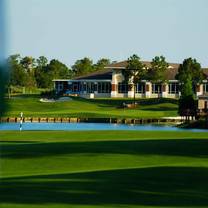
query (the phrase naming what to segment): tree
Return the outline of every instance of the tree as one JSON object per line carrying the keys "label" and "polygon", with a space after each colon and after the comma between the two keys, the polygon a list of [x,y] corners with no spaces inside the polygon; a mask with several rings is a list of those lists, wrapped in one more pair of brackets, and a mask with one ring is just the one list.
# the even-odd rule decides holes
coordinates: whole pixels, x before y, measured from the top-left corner
{"label": "tree", "polygon": [[36,87],[36,83],[34,71],[35,65],[35,59],[33,57],[28,56],[24,57],[23,59],[21,59],[20,63],[25,71],[26,73],[26,79],[25,86],[29,87],[30,88]]}
{"label": "tree", "polygon": [[201,67],[200,63],[198,63],[196,59],[188,58],[189,59],[185,59],[181,65],[179,67],[178,74],[176,75],[176,79],[183,83],[187,80],[187,78],[190,74],[190,78],[193,85],[193,87],[195,87],[203,81],[204,75],[202,70]]}
{"label": "tree", "polygon": [[52,80],[55,79],[70,79],[72,76],[72,71],[64,64],[57,60],[53,59],[54,60],[51,60],[49,64],[45,67],[44,78],[44,83],[41,83],[46,87],[47,85],[47,88],[51,88],[53,87],[53,83]]}
{"label": "tree", "polygon": [[181,98],[188,97],[193,97],[194,99],[194,94],[193,89],[191,75],[189,74],[188,73],[186,79],[184,79],[182,84],[181,85]]}
{"label": "tree", "polygon": [[123,72],[125,80],[131,85],[133,84],[134,94],[134,106],[136,105],[136,101],[135,97],[136,93],[136,84],[143,79],[146,72],[146,68],[144,64],[140,61],[140,57],[134,54],[129,59],[128,57],[127,65],[126,69]]}
{"label": "tree", "polygon": [[181,86],[181,96],[179,100],[179,110],[178,110],[180,115],[182,116],[186,116],[186,120],[189,121],[189,117],[192,116],[192,117],[196,115],[196,103],[194,97],[193,88],[192,86],[191,75],[188,74],[186,80],[185,79]]}
{"label": "tree", "polygon": [[80,59],[82,60],[77,60],[73,66],[72,67],[73,72],[75,77],[78,76],[84,75],[94,71],[95,70],[95,66],[93,65],[93,61],[88,58],[84,57],[86,58]]}
{"label": "tree", "polygon": [[38,87],[43,88],[48,88],[46,80],[48,76],[47,71],[46,73],[48,61],[46,57],[42,56],[40,56],[36,61],[37,65],[35,69],[35,76],[36,82]]}
{"label": "tree", "polygon": [[[166,72],[169,66],[169,65],[166,61],[164,56],[157,56],[152,59],[150,68],[148,69],[147,78],[148,79],[153,83],[155,83],[162,84],[166,82],[165,72]],[[159,94],[159,89],[158,92]]]}
{"label": "tree", "polygon": [[35,63],[35,59],[33,57],[27,56],[23,58],[22,58],[20,62],[20,63],[25,70],[29,73],[30,72],[34,69]]}
{"label": "tree", "polygon": [[10,70],[9,77],[9,83],[8,81],[9,86],[24,86],[26,81],[26,73],[23,68],[21,64],[20,63],[21,58],[19,54],[14,54],[16,55],[11,55],[7,60],[8,65]]}
{"label": "tree", "polygon": [[153,58],[151,63],[151,67],[149,69],[149,77],[152,82],[159,82],[164,83],[166,80],[165,76],[165,72],[166,72],[169,66],[169,65],[166,61],[164,56],[157,56]]}
{"label": "tree", "polygon": [[66,65],[59,61],[55,59],[54,59],[52,60],[51,60],[47,67],[47,70],[51,73],[52,73],[54,79],[70,79],[71,77],[71,71]]}
{"label": "tree", "polygon": [[203,79],[203,72],[201,69],[201,65],[195,60],[197,59],[188,58],[183,61],[183,62],[179,67],[178,74],[176,75],[176,79],[180,80],[181,86],[181,96],[179,100],[179,114],[182,116],[186,116],[186,120],[189,120],[189,116],[195,116],[196,112],[196,103],[194,97],[194,93],[193,88],[195,88],[197,84],[201,83]]}
{"label": "tree", "polygon": [[44,68],[48,63],[48,61],[46,57],[45,56],[41,56],[36,60],[37,66],[37,67],[42,68]]}
{"label": "tree", "polygon": [[104,67],[110,64],[110,60],[108,59],[103,58],[99,60],[98,61],[94,66],[96,71],[99,70],[105,69],[104,68]]}

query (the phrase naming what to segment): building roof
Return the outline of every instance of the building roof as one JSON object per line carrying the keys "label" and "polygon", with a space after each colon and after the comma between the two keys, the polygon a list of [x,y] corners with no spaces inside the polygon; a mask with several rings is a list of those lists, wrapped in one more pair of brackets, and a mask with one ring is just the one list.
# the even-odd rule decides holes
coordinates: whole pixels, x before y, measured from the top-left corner
{"label": "building roof", "polygon": [[89,80],[94,80],[92,79],[101,80],[103,79],[108,80],[112,80],[112,69],[108,68],[110,69],[104,69],[94,72],[90,73],[86,75],[80,76],[75,78],[75,80],[84,80],[82,79]]}
{"label": "building roof", "polygon": [[207,79],[208,79],[208,68],[203,68],[203,71]]}

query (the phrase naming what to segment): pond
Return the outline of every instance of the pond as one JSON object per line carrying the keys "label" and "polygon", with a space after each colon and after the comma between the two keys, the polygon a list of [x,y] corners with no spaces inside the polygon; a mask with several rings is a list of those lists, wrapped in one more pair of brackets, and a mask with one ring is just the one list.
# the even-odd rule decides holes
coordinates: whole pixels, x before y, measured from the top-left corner
{"label": "pond", "polygon": [[[120,124],[100,123],[23,123],[22,129],[23,131],[36,130],[55,130],[76,131],[83,131],[90,130],[88,131],[97,130],[124,130],[153,131],[182,131],[203,132],[208,132],[208,130],[200,129],[183,129],[172,126],[164,125],[152,125],[148,124],[142,125],[137,125],[129,124],[131,125],[125,124]],[[0,126],[0,130],[19,130],[20,124],[18,123],[1,123]]]}

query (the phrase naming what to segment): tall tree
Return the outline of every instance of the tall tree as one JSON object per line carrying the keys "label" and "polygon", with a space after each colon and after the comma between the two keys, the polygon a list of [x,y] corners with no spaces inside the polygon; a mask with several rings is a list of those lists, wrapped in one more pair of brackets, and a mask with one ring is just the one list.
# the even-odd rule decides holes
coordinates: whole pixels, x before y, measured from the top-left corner
{"label": "tall tree", "polygon": [[42,56],[40,56],[36,61],[37,65],[35,69],[35,76],[36,82],[38,87],[43,88],[48,88],[47,84],[47,80],[46,82],[48,76],[47,71],[46,73],[48,61],[46,57]]}
{"label": "tall tree", "polygon": [[134,107],[136,103],[136,96],[135,98],[136,92],[136,84],[143,79],[146,72],[146,68],[144,64],[141,62],[140,57],[135,54],[128,58],[127,65],[126,69],[123,72],[125,79],[130,85],[132,87],[133,84],[134,100]]}
{"label": "tall tree", "polygon": [[21,58],[19,54],[15,54],[8,57],[7,61],[10,71],[9,82],[9,86],[25,86],[26,80],[26,73],[23,68],[21,64],[20,65]]}
{"label": "tall tree", "polygon": [[26,73],[26,80],[27,80],[25,84],[27,87],[31,88],[36,87],[36,83],[34,71],[35,65],[35,59],[33,57],[27,56],[25,57],[22,59],[21,59],[20,63],[24,69]]}
{"label": "tall tree", "polygon": [[203,72],[201,68],[201,65],[195,60],[197,59],[188,58],[183,61],[183,62],[179,67],[178,74],[176,75],[176,79],[180,80],[181,86],[181,96],[179,100],[179,114],[182,116],[186,116],[187,120],[189,120],[189,116],[194,116],[196,113],[196,103],[194,97],[194,92],[193,88],[196,88],[197,84],[201,83],[203,79]]}
{"label": "tall tree", "polygon": [[181,86],[181,96],[179,100],[179,106],[178,111],[181,116],[186,116],[186,120],[189,121],[189,117],[191,116],[195,116],[196,114],[196,106],[197,108],[196,102],[194,98],[193,88],[193,84],[191,79],[191,75],[188,74],[186,79],[184,81]]}
{"label": "tall tree", "polygon": [[76,61],[74,65],[72,67],[72,71],[73,69],[74,76],[79,76],[84,75],[88,73],[92,72],[96,69],[95,68],[93,64],[93,61],[88,58],[84,57],[86,58],[81,59]]}
{"label": "tall tree", "polygon": [[[161,84],[161,91],[162,89],[162,84],[163,84],[167,81],[165,75],[167,70],[169,66],[169,65],[166,61],[165,57],[163,56],[157,56],[153,58],[151,62],[151,66],[148,69],[148,73],[146,75],[148,80],[149,80],[153,83]],[[159,95],[160,91],[158,88],[158,98],[160,97]]]}
{"label": "tall tree", "polygon": [[198,63],[196,59],[188,58],[189,59],[185,59],[183,62],[179,67],[178,74],[176,75],[176,79],[177,79],[182,83],[184,83],[187,79],[189,75],[193,85],[193,87],[195,87],[203,81],[204,75],[202,70],[201,67],[200,63]]}
{"label": "tall tree", "polygon": [[157,56],[153,58],[151,62],[151,66],[148,71],[149,71],[148,75],[150,80],[153,82],[157,82],[164,83],[166,80],[165,76],[165,72],[166,72],[169,66],[169,65],[166,61],[165,57],[163,56]]}

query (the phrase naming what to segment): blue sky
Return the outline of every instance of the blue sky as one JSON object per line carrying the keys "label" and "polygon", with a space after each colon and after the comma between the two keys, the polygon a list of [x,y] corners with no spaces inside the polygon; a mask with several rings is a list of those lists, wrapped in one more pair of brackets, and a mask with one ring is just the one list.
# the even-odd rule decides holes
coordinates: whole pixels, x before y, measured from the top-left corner
{"label": "blue sky", "polygon": [[157,55],[164,55],[169,62],[181,62],[184,58],[191,57],[197,58],[200,63],[204,66],[208,66],[208,0],[7,0],[7,28],[9,35],[8,54],[20,53],[22,56],[29,55],[36,57],[44,55],[50,59],[56,58],[71,66],[75,60],[85,57],[89,57],[96,61],[103,56],[118,61],[126,59],[134,53],[138,54],[143,60],[150,60]]}

